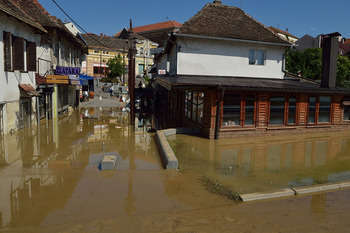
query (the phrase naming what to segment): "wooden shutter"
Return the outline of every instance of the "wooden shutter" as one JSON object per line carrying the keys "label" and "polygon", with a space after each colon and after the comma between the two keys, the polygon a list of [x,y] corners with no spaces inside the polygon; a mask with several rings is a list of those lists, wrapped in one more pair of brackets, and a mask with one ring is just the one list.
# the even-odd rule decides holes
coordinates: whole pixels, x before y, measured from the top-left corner
{"label": "wooden shutter", "polygon": [[10,71],[12,70],[11,61],[11,51],[12,41],[12,37],[10,32],[5,32],[4,30],[3,34],[4,48],[4,70],[6,71]]}
{"label": "wooden shutter", "polygon": [[17,37],[13,37],[13,57],[12,55],[13,63],[13,69],[15,70],[24,71],[24,39],[22,38]]}
{"label": "wooden shutter", "polygon": [[32,71],[36,72],[36,44],[33,42],[31,42],[27,41],[26,44],[27,45],[26,47],[27,57],[26,55],[27,63],[27,71]]}

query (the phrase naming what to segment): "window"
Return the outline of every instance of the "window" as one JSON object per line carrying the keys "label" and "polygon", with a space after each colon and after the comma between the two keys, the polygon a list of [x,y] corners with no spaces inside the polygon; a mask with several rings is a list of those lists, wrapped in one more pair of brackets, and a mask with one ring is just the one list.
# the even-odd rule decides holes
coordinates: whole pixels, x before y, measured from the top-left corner
{"label": "window", "polygon": [[13,44],[12,52],[13,54],[12,59],[13,69],[15,70],[24,71],[24,43],[25,45],[24,40],[23,38],[13,36],[12,40]]}
{"label": "window", "polygon": [[224,97],[223,116],[223,125],[226,126],[237,126],[241,125],[241,97],[239,96],[235,96],[225,95]]}
{"label": "window", "polygon": [[255,96],[246,96],[244,97],[236,95],[226,95],[224,96],[223,117],[223,125],[224,127],[235,126],[251,126],[255,124],[255,117],[254,119],[255,111]]}
{"label": "window", "polygon": [[138,73],[139,75],[143,75],[144,71],[144,69],[145,65],[143,64],[138,64]]}
{"label": "window", "polygon": [[270,119],[269,124],[272,125],[282,125],[284,124],[284,120],[285,102],[285,97],[271,97],[270,100]]}
{"label": "window", "polygon": [[245,125],[254,125],[254,120],[255,102],[255,96],[247,96],[245,100]]}
{"label": "window", "polygon": [[344,120],[346,121],[350,121],[350,105],[345,105],[344,108]]}
{"label": "window", "polygon": [[309,97],[309,105],[308,112],[309,110],[308,117],[308,123],[315,124],[316,122],[316,109],[317,97]]}
{"label": "window", "polygon": [[266,52],[263,50],[259,50],[251,49],[249,52],[249,64],[252,65],[265,65],[266,56]]}
{"label": "window", "polygon": [[296,98],[294,97],[289,97],[288,104],[288,124],[292,125],[295,124],[296,124]]}
{"label": "window", "polygon": [[4,52],[4,70],[7,71],[12,71],[12,58],[11,60],[12,54],[12,48],[11,50],[12,44],[12,38],[11,33],[7,32],[4,31],[3,34]]}
{"label": "window", "polygon": [[326,123],[330,122],[330,118],[331,102],[331,97],[327,96],[320,96],[319,99],[319,115],[318,122],[321,123]]}
{"label": "window", "polygon": [[26,44],[26,51],[27,67],[27,71],[36,71],[36,44],[32,42],[27,41]]}
{"label": "window", "polygon": [[190,92],[192,91],[186,91],[185,94],[185,114],[186,118],[192,120],[193,122],[202,123],[203,121],[204,111],[204,93],[202,92],[196,91]]}

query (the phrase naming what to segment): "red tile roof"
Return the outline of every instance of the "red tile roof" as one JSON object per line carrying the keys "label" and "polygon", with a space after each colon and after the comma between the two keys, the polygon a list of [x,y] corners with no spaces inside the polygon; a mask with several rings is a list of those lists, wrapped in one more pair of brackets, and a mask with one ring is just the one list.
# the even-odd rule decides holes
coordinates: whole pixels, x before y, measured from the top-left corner
{"label": "red tile roof", "polygon": [[[182,24],[176,21],[165,21],[167,22],[163,22],[146,25],[135,27],[133,28],[133,32],[138,33],[148,32],[160,30],[165,29],[179,28],[183,25]],[[114,35],[117,37],[120,35],[121,31],[117,33]]]}
{"label": "red tile roof", "polygon": [[174,21],[165,21],[167,22],[163,22],[152,24],[146,25],[133,28],[133,31],[137,33],[144,32],[146,32],[158,30],[170,28],[179,28],[183,25],[181,23]]}
{"label": "red tile roof", "polygon": [[0,0],[0,11],[2,11],[11,16],[27,24],[40,30],[41,31],[46,32],[42,25],[39,24],[32,16],[33,15],[28,14],[24,11],[23,6],[16,1],[14,0]]}
{"label": "red tile roof", "polygon": [[204,36],[246,40],[279,43],[289,45],[289,42],[281,38],[268,28],[244,12],[242,9],[217,3],[208,3],[199,12],[183,24],[183,25],[180,29],[178,34],[183,34]]}

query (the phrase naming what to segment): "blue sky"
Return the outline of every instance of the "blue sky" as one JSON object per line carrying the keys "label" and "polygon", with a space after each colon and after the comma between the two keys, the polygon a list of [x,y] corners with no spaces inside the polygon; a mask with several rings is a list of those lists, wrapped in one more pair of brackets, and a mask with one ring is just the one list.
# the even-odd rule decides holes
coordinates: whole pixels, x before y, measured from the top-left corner
{"label": "blue sky", "polygon": [[[99,0],[95,1],[85,0],[56,0],[75,20],[89,32],[112,35],[119,31],[124,27],[128,26],[130,17],[132,18],[135,26],[139,26],[167,20],[175,20],[183,23],[191,17],[205,5],[209,1],[203,0]],[[345,37],[350,38],[350,22],[349,18],[350,0],[247,0],[223,0],[223,4],[236,6],[241,8],[247,13],[265,25],[270,26],[270,25],[284,29],[288,28],[291,33],[299,37],[305,34],[315,35],[338,31]],[[38,0],[51,14],[63,19],[67,19],[50,0]]]}

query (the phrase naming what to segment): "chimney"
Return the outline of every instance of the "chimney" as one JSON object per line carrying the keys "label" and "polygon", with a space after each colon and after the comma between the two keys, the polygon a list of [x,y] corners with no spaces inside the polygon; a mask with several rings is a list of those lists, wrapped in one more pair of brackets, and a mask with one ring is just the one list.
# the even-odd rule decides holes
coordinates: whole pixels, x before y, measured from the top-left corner
{"label": "chimney", "polygon": [[323,52],[322,57],[322,76],[321,87],[324,88],[335,88],[336,86],[336,77],[337,65],[337,61],[339,50],[339,41],[340,33],[335,32],[337,33],[326,34],[328,35],[322,35],[321,40]]}
{"label": "chimney", "polygon": [[213,4],[218,5],[222,5],[222,1],[220,0],[214,0],[213,3]]}

